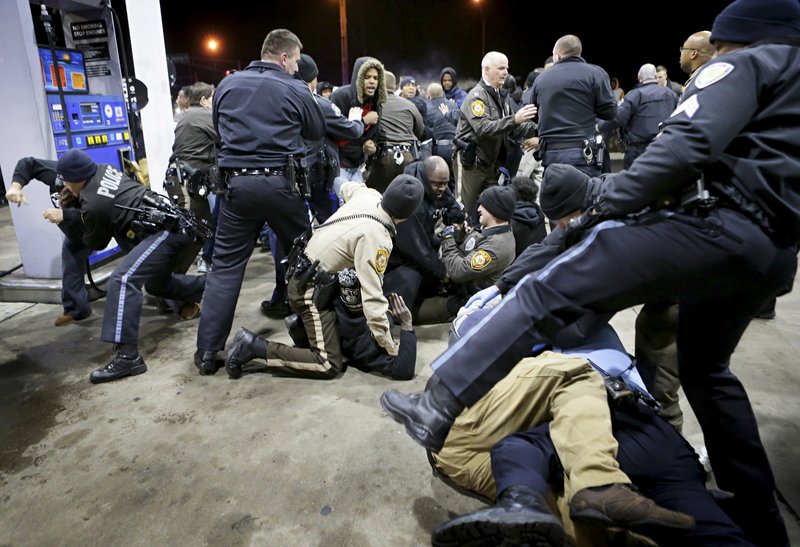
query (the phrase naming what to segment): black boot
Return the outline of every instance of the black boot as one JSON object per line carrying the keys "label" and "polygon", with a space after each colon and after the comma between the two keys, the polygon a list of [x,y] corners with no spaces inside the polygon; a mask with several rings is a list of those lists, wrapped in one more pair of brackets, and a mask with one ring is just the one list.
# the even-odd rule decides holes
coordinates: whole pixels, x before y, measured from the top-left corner
{"label": "black boot", "polygon": [[396,421],[404,425],[407,433],[422,446],[436,453],[440,451],[452,425],[456,418],[464,409],[464,405],[440,382],[429,381],[424,392],[420,394],[405,395],[394,390],[389,390],[383,393],[380,400],[382,408]]}
{"label": "black boot", "polygon": [[285,325],[292,340],[295,346],[301,348],[309,348],[310,345],[305,327],[301,319],[298,314],[294,313],[287,316],[284,320]]}
{"label": "black boot", "polygon": [[235,336],[231,347],[225,361],[225,368],[230,378],[237,379],[242,376],[242,367],[245,363],[249,362],[258,357],[266,359],[266,350],[267,342],[248,330],[242,327]]}
{"label": "black boot", "polygon": [[199,371],[200,375],[214,375],[218,369],[216,358],[216,352],[206,351],[198,348],[194,355],[194,362]]}
{"label": "black boot", "polygon": [[565,533],[560,520],[550,512],[543,496],[531,487],[525,486],[511,486],[504,490],[495,506],[457,517],[439,526],[432,534],[432,545],[436,547],[515,545],[562,547],[565,543]]}
{"label": "black boot", "polygon": [[125,355],[119,352],[111,361],[107,366],[93,371],[90,375],[90,381],[95,384],[112,381],[123,377],[141,374],[147,371],[147,367],[141,356],[137,354],[135,357]]}

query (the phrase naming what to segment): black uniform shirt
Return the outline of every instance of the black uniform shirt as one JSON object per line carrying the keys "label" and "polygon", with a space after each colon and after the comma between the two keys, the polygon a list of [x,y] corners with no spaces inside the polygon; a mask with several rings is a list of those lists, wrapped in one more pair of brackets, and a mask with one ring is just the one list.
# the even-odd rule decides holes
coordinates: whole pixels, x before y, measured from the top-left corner
{"label": "black uniform shirt", "polygon": [[626,95],[618,107],[616,117],[610,121],[604,121],[598,124],[601,131],[612,130],[618,128],[625,128],[625,143],[632,145],[646,145],[658,134],[660,125],[673,111],[677,105],[678,99],[677,95],[667,87],[658,85],[656,80],[638,85]]}
{"label": "black uniform shirt", "polygon": [[538,105],[538,136],[546,142],[571,141],[582,140],[594,135],[597,118],[609,120],[614,118],[618,106],[611,90],[609,76],[603,69],[595,65],[586,63],[584,59],[578,56],[570,56],[560,60],[537,77],[533,84],[531,97],[533,104]]}
{"label": "black uniform shirt", "polygon": [[134,181],[112,166],[100,164],[96,173],[80,191],[80,209],[85,227],[83,237],[84,244],[91,249],[99,250],[105,248],[113,236],[122,247],[129,247],[132,239],[128,233],[131,221],[135,218],[135,212],[115,207],[115,203],[136,209],[142,205],[142,198],[147,191],[146,187]]}
{"label": "black uniform shirt", "polygon": [[222,168],[279,168],[287,165],[287,155],[292,154],[298,159],[305,156],[305,145],[303,139],[318,140],[324,136],[326,127],[322,111],[315,100],[306,84],[294,76],[286,74],[276,64],[263,61],[253,61],[245,70],[233,73],[222,81],[214,94],[213,121],[222,143],[218,158],[218,165]]}

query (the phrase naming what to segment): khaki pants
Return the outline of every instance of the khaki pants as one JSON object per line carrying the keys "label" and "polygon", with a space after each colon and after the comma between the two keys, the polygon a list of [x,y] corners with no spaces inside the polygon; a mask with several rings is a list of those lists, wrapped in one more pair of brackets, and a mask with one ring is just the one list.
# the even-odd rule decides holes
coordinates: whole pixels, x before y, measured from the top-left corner
{"label": "khaki pants", "polygon": [[304,324],[310,344],[310,348],[300,348],[270,341],[267,348],[268,365],[284,367],[302,373],[308,376],[320,376],[328,378],[336,376],[343,369],[343,359],[334,310],[321,311],[312,303],[313,285],[309,285],[304,292],[300,292],[296,277],[287,282],[287,292],[292,309],[298,313]]}
{"label": "khaki pants", "polygon": [[498,183],[499,173],[495,165],[488,166],[476,164],[473,168],[465,169],[461,163],[461,156],[463,152],[459,150],[453,162],[453,167],[455,171],[456,193],[456,199],[465,207],[467,215],[474,213],[477,209],[478,198],[482,191],[491,186],[496,186]]}
{"label": "khaki pants", "polygon": [[524,359],[501,381],[473,406],[463,412],[456,420],[441,451],[433,456],[438,468],[461,486],[493,499],[496,495],[489,450],[498,441],[509,434],[529,429],[547,421],[552,421],[550,432],[564,468],[566,479],[565,492],[568,500],[572,493],[584,488],[616,483],[630,484],[628,477],[621,471],[615,458],[618,446],[612,434],[610,412],[602,379],[585,359],[548,352],[537,357]]}
{"label": "khaki pants", "polygon": [[393,151],[387,151],[378,159],[373,162],[370,166],[368,175],[365,181],[366,185],[383,193],[388,186],[395,177],[403,173],[404,167],[414,161],[413,155],[409,152],[402,152],[403,160],[401,164],[396,164]]}

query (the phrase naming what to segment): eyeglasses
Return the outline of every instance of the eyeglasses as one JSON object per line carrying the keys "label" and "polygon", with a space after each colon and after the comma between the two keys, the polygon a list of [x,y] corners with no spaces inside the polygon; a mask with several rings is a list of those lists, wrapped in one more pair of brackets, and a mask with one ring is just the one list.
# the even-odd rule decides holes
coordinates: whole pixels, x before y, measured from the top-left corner
{"label": "eyeglasses", "polygon": [[694,51],[698,52],[700,51],[696,48],[694,48],[680,47],[678,51],[682,53],[685,50]]}

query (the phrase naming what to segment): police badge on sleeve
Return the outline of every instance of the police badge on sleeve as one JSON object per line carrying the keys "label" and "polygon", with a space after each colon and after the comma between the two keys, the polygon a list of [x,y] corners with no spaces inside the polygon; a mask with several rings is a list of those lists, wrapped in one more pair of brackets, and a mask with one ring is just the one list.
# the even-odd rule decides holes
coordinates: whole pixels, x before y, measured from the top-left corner
{"label": "police badge on sleeve", "polygon": [[383,275],[385,272],[388,264],[389,252],[385,249],[382,248],[377,250],[375,261],[375,270],[379,275]]}
{"label": "police badge on sleeve", "polygon": [[477,99],[471,102],[470,107],[471,113],[476,117],[482,117],[485,115],[486,107],[485,103],[481,100]]}
{"label": "police badge on sleeve", "polygon": [[492,259],[491,255],[487,252],[483,250],[478,250],[472,257],[470,261],[470,267],[476,271],[480,271],[487,267],[491,263]]}

